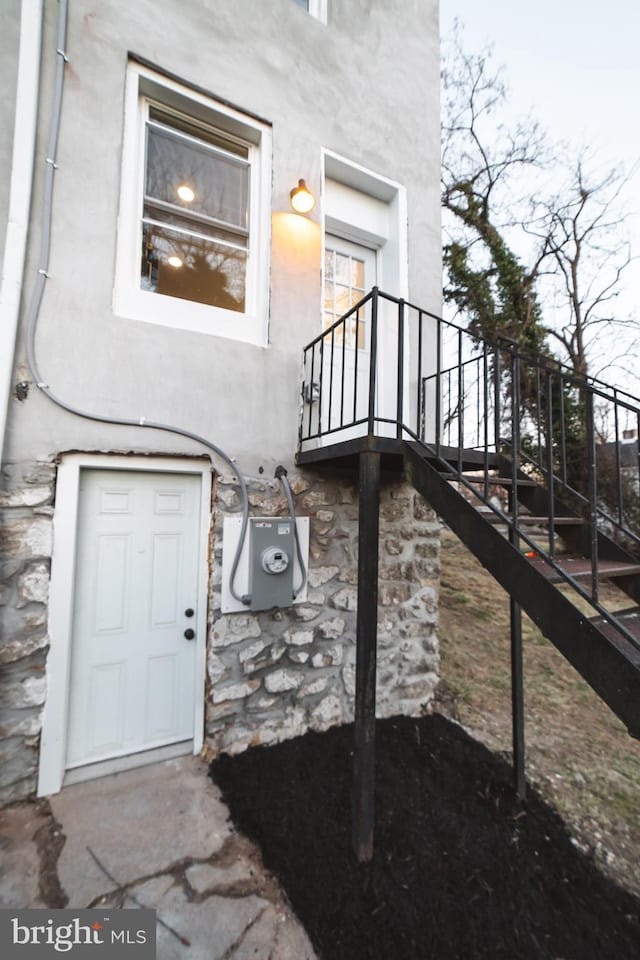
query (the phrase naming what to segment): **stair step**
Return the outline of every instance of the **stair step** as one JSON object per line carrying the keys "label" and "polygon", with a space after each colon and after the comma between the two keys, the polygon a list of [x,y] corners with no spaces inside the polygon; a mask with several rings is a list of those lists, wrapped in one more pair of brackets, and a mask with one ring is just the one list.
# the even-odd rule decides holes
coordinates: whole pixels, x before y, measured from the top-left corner
{"label": "stair step", "polygon": [[[635,607],[619,611],[612,611],[613,614],[636,639],[640,640],[640,607]],[[620,636],[615,626],[608,621],[601,617],[590,618],[590,622],[596,626],[609,640],[617,640]]]}
{"label": "stair step", "polygon": [[[518,525],[544,526],[548,526],[550,522],[549,516],[535,516],[527,514],[518,514]],[[506,515],[507,519],[504,519],[490,510],[479,509],[478,511],[488,523],[498,525],[503,524],[512,519],[510,514]],[[554,519],[554,526],[576,526],[583,525],[587,522],[582,518],[576,517],[556,516]]]}
{"label": "stair step", "polygon": [[[468,475],[464,473],[459,475],[460,474],[446,474],[445,478],[450,481],[460,481],[461,479],[469,483],[481,485],[485,485],[485,476]],[[511,477],[501,477],[492,475],[486,478],[487,485],[507,487],[512,486],[513,480]],[[534,480],[522,478],[517,478],[516,482],[518,486],[529,487],[535,487],[539,485]]]}
{"label": "stair step", "polygon": [[[599,560],[598,565],[598,575],[600,579],[612,579],[618,577],[640,574],[640,564],[634,563],[626,563],[615,561]],[[589,579],[592,573],[591,561],[587,558],[566,558],[557,561],[557,565],[575,579]],[[542,559],[535,559],[530,561],[532,565],[539,570],[541,574],[554,583],[564,582],[562,576],[546,561]]]}
{"label": "stair step", "polygon": [[[561,568],[539,559],[541,554],[530,560],[500,536],[506,529],[486,523],[467,497],[437,469],[443,465],[434,455],[432,463],[417,446],[404,446],[405,465],[409,481],[460,539],[534,620],[541,630],[625,724],[632,736],[640,738],[640,643],[626,627],[618,626],[616,639],[611,638],[587,619],[597,612],[592,608],[586,613],[582,603],[571,604],[572,598],[558,582],[565,576],[582,575],[583,593],[589,595],[591,562],[584,558],[566,563],[567,574],[557,575]],[[640,565],[627,555],[603,532],[598,531],[598,541],[601,556],[620,557],[625,563],[602,561],[599,574],[603,577],[618,575],[619,579],[611,582],[634,597],[627,602],[631,604],[639,601]],[[523,509],[523,516],[543,513],[547,503],[533,506],[529,514]],[[501,475],[511,469],[507,464],[495,472]],[[484,472],[481,465],[476,474],[482,483]],[[530,539],[544,541],[536,532]],[[521,530],[528,533],[535,529],[532,525]],[[557,527],[556,533],[566,532],[564,527]],[[540,486],[540,501],[544,492]]]}

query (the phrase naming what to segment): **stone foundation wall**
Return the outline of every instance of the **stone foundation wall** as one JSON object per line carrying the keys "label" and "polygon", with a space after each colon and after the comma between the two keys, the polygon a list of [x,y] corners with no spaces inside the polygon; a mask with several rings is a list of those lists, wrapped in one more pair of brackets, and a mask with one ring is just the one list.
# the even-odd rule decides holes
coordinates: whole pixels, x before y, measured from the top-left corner
{"label": "stone foundation wall", "polygon": [[0,612],[3,616],[0,634],[0,804],[27,797],[36,790],[39,736],[41,728],[41,714],[46,692],[45,663],[48,646],[47,627],[48,595],[52,541],[52,523],[55,476],[55,465],[48,463],[37,463],[26,466],[10,465],[3,468],[0,495]]}
{"label": "stone foundation wall", "polygon": [[[214,518],[211,541],[212,570],[207,659],[206,750],[211,756],[222,751],[236,753],[253,744],[266,744],[354,719],[358,516],[357,489],[352,483],[306,472],[290,477],[298,515],[310,517],[310,558],[307,602],[285,610],[221,615],[220,596],[223,518],[241,511],[236,488],[231,479],[219,476],[214,487]],[[34,795],[37,781],[39,736],[46,689],[47,622],[55,477],[55,464],[37,463],[26,466],[10,465],[3,469],[0,497],[0,754],[0,805]],[[378,672],[378,715],[418,714],[427,709],[438,678],[437,613],[439,566],[439,524],[431,511],[410,487],[396,483],[386,485],[381,492]],[[248,480],[252,515],[288,515],[288,505],[278,480]]]}
{"label": "stone foundation wall", "polygon": [[[241,510],[236,490],[229,478],[218,478],[212,548],[214,560],[213,591],[211,596],[206,717],[206,746],[210,756],[222,752],[238,753],[251,745],[266,744],[354,719],[358,520],[357,488],[351,483],[305,472],[290,478],[298,516],[310,516],[309,588],[307,602],[289,609],[252,614],[220,614],[220,587],[223,517]],[[378,668],[377,715],[419,714],[428,708],[438,677],[437,612],[439,573],[439,523],[424,502],[408,485],[389,484],[381,491]],[[289,511],[278,480],[249,480],[251,511],[256,516],[286,515]]]}

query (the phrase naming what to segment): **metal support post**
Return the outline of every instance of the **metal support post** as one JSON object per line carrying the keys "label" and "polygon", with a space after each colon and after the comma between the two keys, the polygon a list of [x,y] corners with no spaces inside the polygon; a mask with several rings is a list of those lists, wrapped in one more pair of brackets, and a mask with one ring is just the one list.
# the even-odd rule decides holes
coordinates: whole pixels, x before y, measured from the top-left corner
{"label": "metal support post", "polygon": [[519,800],[523,800],[526,792],[525,769],[524,699],[523,684],[522,614],[521,609],[514,599],[510,597],[511,660],[512,718],[512,734],[514,777],[514,786],[516,794]]}
{"label": "metal support post", "polygon": [[360,455],[359,466],[359,532],[356,670],[354,769],[352,816],[352,840],[354,851],[359,862],[366,862],[372,860],[374,840],[375,745],[376,663],[377,628],[380,453],[367,452]]}

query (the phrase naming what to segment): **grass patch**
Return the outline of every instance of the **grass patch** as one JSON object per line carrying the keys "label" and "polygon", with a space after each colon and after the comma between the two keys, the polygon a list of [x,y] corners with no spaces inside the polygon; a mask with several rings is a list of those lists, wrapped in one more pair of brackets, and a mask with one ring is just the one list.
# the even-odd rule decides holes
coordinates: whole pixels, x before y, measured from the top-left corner
{"label": "grass patch", "polygon": [[[631,738],[623,725],[550,643],[535,624],[523,615],[524,673],[526,724],[527,773],[552,801],[580,841],[597,852],[602,868],[640,896],[640,867],[637,854],[640,843],[640,742]],[[511,731],[509,598],[505,592],[451,533],[444,531],[441,557],[443,582],[440,605],[441,669],[445,691],[440,708],[468,727],[491,747],[511,756]],[[630,606],[630,600],[608,584],[603,586],[603,602],[611,609]]]}

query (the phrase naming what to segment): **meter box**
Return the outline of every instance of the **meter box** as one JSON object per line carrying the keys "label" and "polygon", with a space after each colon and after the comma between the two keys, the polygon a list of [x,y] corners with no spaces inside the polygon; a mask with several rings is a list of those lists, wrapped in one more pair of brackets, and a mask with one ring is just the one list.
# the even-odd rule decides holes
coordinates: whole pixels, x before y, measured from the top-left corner
{"label": "meter box", "polygon": [[295,549],[294,520],[290,518],[251,518],[249,522],[249,541],[250,557],[249,578],[250,610],[258,610],[291,606],[293,602],[293,576]]}
{"label": "meter box", "polygon": [[306,601],[307,595],[307,585],[300,565],[296,547],[295,532],[297,528],[304,564],[308,569],[309,541],[309,518],[255,517],[250,518],[234,582],[235,592],[240,598],[246,598],[250,601],[246,604],[232,595],[230,582],[232,567],[240,535],[242,522],[240,517],[228,517],[224,519],[223,535],[221,609],[223,613],[254,611],[286,607]]}

